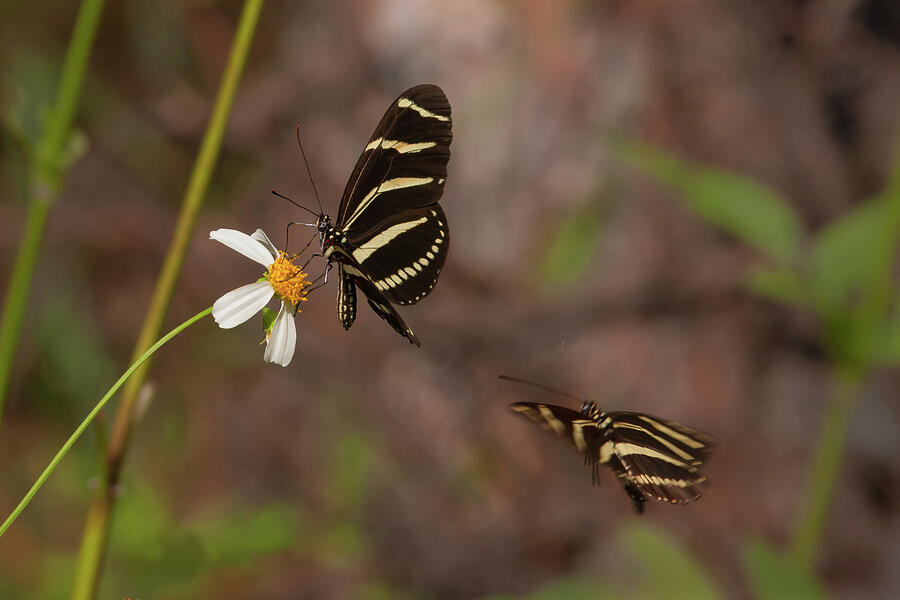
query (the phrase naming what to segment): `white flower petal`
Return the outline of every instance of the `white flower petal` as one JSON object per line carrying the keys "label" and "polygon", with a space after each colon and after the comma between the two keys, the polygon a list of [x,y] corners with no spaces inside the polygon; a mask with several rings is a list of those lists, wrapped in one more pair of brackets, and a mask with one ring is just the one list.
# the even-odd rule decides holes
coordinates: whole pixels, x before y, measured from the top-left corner
{"label": "white flower petal", "polygon": [[210,239],[216,240],[239,253],[267,268],[275,261],[271,253],[261,242],[242,232],[230,229],[219,229],[214,231],[210,232]]}
{"label": "white flower petal", "polygon": [[293,309],[288,303],[283,303],[275,321],[267,345],[264,356],[265,361],[287,366],[291,361],[295,351],[297,337]]}
{"label": "white flower petal", "polygon": [[274,295],[274,291],[268,282],[263,281],[249,284],[228,292],[217,300],[213,306],[212,315],[218,325],[224,329],[232,328],[246,321],[263,308]]}
{"label": "white flower petal", "polygon": [[279,255],[279,251],[269,239],[265,233],[262,229],[257,229],[250,237],[255,240],[260,242],[276,259]]}

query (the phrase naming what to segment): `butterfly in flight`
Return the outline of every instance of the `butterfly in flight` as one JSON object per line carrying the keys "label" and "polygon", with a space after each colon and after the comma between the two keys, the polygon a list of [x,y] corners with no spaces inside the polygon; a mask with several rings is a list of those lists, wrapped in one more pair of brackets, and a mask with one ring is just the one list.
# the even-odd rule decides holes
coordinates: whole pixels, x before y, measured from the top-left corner
{"label": "butterfly in flight", "polygon": [[449,230],[446,217],[438,202],[443,194],[452,137],[451,107],[443,91],[435,85],[422,84],[405,91],[388,108],[362,152],[345,188],[335,222],[320,209],[316,217],[321,253],[328,260],[328,269],[336,262],[338,268],[337,313],[343,327],[349,330],[356,318],[356,288],[361,289],[372,309],[401,335],[417,346],[422,344],[393,306],[415,304],[429,294],[435,285],[446,258],[449,245]]}
{"label": "butterfly in flight", "polygon": [[[511,404],[510,409],[529,418],[544,428],[569,441],[584,456],[585,464],[592,465],[593,481],[597,485],[600,465],[607,465],[614,473],[633,503],[635,511],[641,514],[648,496],[660,501],[672,503],[686,503],[699,498],[706,479],[699,470],[713,449],[713,440],[705,434],[679,424],[636,412],[602,412],[594,402],[584,401],[579,411],[556,405],[521,402]],[[577,400],[574,396],[525,380],[501,375],[500,378],[524,383]]]}

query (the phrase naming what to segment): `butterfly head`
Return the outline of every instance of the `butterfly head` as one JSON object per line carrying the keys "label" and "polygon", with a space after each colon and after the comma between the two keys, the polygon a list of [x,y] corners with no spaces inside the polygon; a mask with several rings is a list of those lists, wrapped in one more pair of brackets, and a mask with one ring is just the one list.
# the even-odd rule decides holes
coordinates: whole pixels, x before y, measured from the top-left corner
{"label": "butterfly head", "polygon": [[598,420],[600,416],[600,411],[598,407],[595,402],[591,401],[586,401],[582,404],[581,411],[582,415],[590,419],[594,420]]}
{"label": "butterfly head", "polygon": [[316,226],[319,236],[321,250],[324,254],[326,246],[330,246],[333,242],[333,228],[331,224],[331,217],[326,214],[317,215]]}

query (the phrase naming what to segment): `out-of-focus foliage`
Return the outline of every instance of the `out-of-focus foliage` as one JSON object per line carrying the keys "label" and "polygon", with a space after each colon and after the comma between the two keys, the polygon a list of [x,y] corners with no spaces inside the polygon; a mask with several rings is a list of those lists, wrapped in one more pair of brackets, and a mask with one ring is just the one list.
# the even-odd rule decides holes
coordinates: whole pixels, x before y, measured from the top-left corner
{"label": "out-of-focus foliage", "polygon": [[680,193],[689,208],[711,223],[731,233],[776,261],[788,262],[796,255],[802,234],[802,225],[787,201],[773,190],[752,179],[722,170],[694,164],[637,144],[622,144],[616,147],[620,154],[633,164]]}
{"label": "out-of-focus foliage", "polygon": [[654,527],[641,523],[633,523],[621,531],[622,545],[630,551],[641,563],[627,589],[635,591],[631,597],[652,599],[665,597],[678,598],[688,598],[700,600],[714,600],[719,597],[708,572],[688,550]]}
{"label": "out-of-focus foliage", "polygon": [[[443,205],[454,238],[445,271],[428,299],[399,311],[424,342],[418,351],[402,341],[360,300],[357,323],[346,333],[335,318],[334,287],[317,291],[298,318],[300,345],[290,369],[261,364],[259,320],[227,332],[199,323],[155,359],[150,377],[157,390],[135,436],[100,597],[175,600],[303,597],[418,600],[438,598],[648,599],[682,592],[713,598],[827,591],[834,597],[893,597],[898,495],[895,377],[876,370],[854,416],[841,478],[814,570],[788,569],[782,548],[744,550],[747,538],[789,539],[796,518],[808,510],[802,490],[836,361],[874,366],[900,363],[900,305],[872,281],[885,281],[878,219],[900,102],[899,33],[883,16],[888,0],[853,0],[842,12],[818,3],[629,3],[352,1],[267,3],[167,323],[171,325],[260,273],[240,257],[225,257],[205,239],[209,228],[265,229],[276,242],[300,211],[268,195],[272,186],[314,207],[293,133],[298,121],[323,205],[333,217],[347,176],[386,104],[411,84],[441,84],[454,108],[454,141]],[[128,360],[209,115],[242,1],[128,0],[107,5],[75,125],[89,141],[48,224],[0,444],[0,505],[9,509],[94,398]],[[706,430],[718,440],[705,497],[689,508],[652,503],[636,529],[627,500],[610,478],[594,488],[575,455],[504,410],[509,401],[547,401],[546,396],[495,386],[499,372],[517,372],[562,389],[585,388],[602,406],[644,411]],[[0,3],[3,138],[0,142],[0,289],[6,279],[24,219],[28,143],[38,140],[57,83],[76,3]],[[96,441],[110,428],[111,411],[83,438],[0,545],[0,599],[68,598],[86,504],[103,458]],[[660,181],[679,203],[661,197],[659,186],[635,185],[635,173]],[[701,234],[695,214],[731,236]],[[644,141],[609,151],[610,134]],[[571,363],[558,352],[563,340],[572,344]]]}
{"label": "out-of-focus foliage", "polygon": [[744,551],[744,562],[758,600],[785,600],[789,599],[806,600],[825,600],[827,596],[811,571],[806,567],[797,563],[790,557],[781,554],[763,541],[753,541],[746,544]]}

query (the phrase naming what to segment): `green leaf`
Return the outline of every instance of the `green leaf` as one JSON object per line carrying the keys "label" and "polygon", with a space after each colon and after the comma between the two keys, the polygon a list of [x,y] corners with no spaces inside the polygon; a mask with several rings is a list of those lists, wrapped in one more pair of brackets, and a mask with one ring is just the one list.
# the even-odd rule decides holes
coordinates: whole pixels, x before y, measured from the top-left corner
{"label": "green leaf", "polygon": [[653,573],[642,581],[646,597],[653,598],[690,598],[694,600],[714,599],[719,597],[711,582],[711,578],[704,569],[685,548],[655,528],[641,523],[634,523],[621,529],[622,542],[644,565],[643,573]]}
{"label": "green leaf", "polygon": [[900,364],[900,307],[894,308],[894,314],[881,324],[878,333],[875,337],[872,355],[873,360],[877,365],[884,366],[894,366]]}
{"label": "green leaf", "polygon": [[793,304],[804,305],[809,302],[809,296],[806,290],[805,283],[799,274],[791,268],[782,266],[758,266],[750,268],[746,275],[745,283],[749,289],[762,296],[778,301]]}
{"label": "green leaf", "polygon": [[187,527],[201,542],[204,549],[205,567],[215,567],[230,564],[241,564],[257,556],[272,553],[291,547],[299,534],[299,516],[296,510],[288,505],[272,504],[254,511],[242,511],[237,514],[226,514],[210,515],[192,522]]}
{"label": "green leaf", "polygon": [[791,600],[795,599],[814,600],[825,600],[827,597],[821,585],[815,578],[810,570],[795,562],[788,556],[778,553],[765,543],[760,541],[753,541],[744,546],[744,563],[757,596],[762,600]]}
{"label": "green leaf", "polygon": [[360,509],[368,491],[368,485],[372,459],[376,452],[369,440],[360,433],[350,432],[341,437],[333,447],[334,462],[332,470],[332,479],[326,487],[326,493],[333,507],[348,513],[357,513]]}
{"label": "green leaf", "polygon": [[543,255],[540,259],[537,271],[538,282],[544,287],[550,289],[577,281],[588,267],[598,248],[604,220],[600,210],[595,206],[589,205],[566,216],[555,225]]}
{"label": "green leaf", "polygon": [[700,166],[673,157],[640,144],[624,143],[616,147],[622,157],[671,189],[680,193],[688,207],[702,218],[743,240],[768,256],[781,262],[789,262],[796,256],[802,232],[800,220],[787,201],[777,192],[752,179],[719,169]]}
{"label": "green leaf", "polygon": [[835,311],[847,308],[860,301],[867,282],[879,276],[878,269],[885,257],[885,253],[894,252],[894,243],[885,244],[889,204],[879,197],[861,205],[830,224],[816,236],[811,254],[810,275],[811,291],[819,311],[826,315]]}
{"label": "green leaf", "polygon": [[519,600],[601,600],[621,598],[621,596],[614,594],[608,586],[601,583],[574,578],[563,578],[542,587],[537,591],[530,594],[518,596],[492,596],[490,600],[511,600],[515,597]]}

